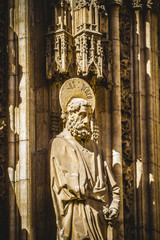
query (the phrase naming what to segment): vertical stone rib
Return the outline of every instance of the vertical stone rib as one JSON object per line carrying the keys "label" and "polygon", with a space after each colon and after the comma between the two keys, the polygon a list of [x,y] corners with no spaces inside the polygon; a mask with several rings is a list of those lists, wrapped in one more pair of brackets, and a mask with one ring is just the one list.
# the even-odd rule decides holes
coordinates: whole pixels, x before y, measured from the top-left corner
{"label": "vertical stone rib", "polygon": [[[18,230],[19,227],[19,238],[17,235],[17,239],[21,239],[24,240],[29,239],[30,231],[30,199],[31,201],[30,192],[30,160],[29,137],[29,92],[29,48],[28,50],[29,44],[29,28],[28,5],[28,1],[23,0],[21,1],[15,0],[15,26],[14,30],[16,31],[18,42],[17,50],[18,54],[18,86],[19,102],[17,105],[18,112],[17,112],[19,124],[19,128],[17,125],[17,133],[19,137],[18,153],[19,157],[17,161],[15,166],[16,176],[16,186],[15,190],[17,207],[18,214],[20,218],[20,224],[16,226]],[[18,222],[18,215],[17,217],[17,224]]]}
{"label": "vertical stone rib", "polygon": [[139,228],[140,232],[141,235],[142,233],[142,237],[146,239],[150,239],[149,234],[149,227],[150,229],[149,223],[149,219],[148,198],[148,164],[147,143],[147,112],[146,107],[147,109],[146,94],[146,84],[145,63],[145,31],[143,23],[144,19],[143,18],[143,14],[141,14],[140,21],[140,52],[140,61],[141,65],[140,72],[139,89],[140,103],[139,101],[140,109],[140,135],[141,139],[140,143],[142,166],[142,172],[141,181],[139,186],[141,189],[141,196],[139,196],[141,200],[141,211],[142,217],[141,228]]}
{"label": "vertical stone rib", "polygon": [[124,237],[123,213],[123,186],[122,181],[123,183],[122,174],[122,142],[121,135],[122,137],[121,126],[121,94],[120,73],[120,48],[119,27],[119,6],[117,5],[113,5],[111,6],[110,15],[110,27],[112,46],[112,76],[113,86],[111,94],[112,94],[111,99],[112,97],[112,162],[113,168],[116,178],[117,181],[121,189],[121,196],[120,213],[117,224],[119,225],[118,234],[118,239],[123,239]]}
{"label": "vertical stone rib", "polygon": [[[134,41],[133,45],[134,49],[134,85],[135,103],[135,115],[136,121],[135,119],[136,135],[136,159],[137,161],[137,157],[140,162],[141,155],[141,151],[140,147],[141,143],[140,132],[140,126],[139,122],[140,118],[140,104],[139,106],[140,98],[140,92],[139,88],[140,74],[140,27],[139,10],[135,11],[134,16],[133,41]],[[138,118],[138,122],[137,120]]]}
{"label": "vertical stone rib", "polygon": [[[160,165],[159,161],[160,157],[159,147],[160,141],[159,120],[160,115],[159,114],[159,90],[160,86],[159,85],[158,66],[158,36],[154,33],[156,32],[157,34],[158,30],[158,19],[156,15],[152,14],[152,18],[151,23],[152,23],[152,27],[151,40],[152,38],[151,45],[152,46],[151,49],[152,53],[153,65],[152,73],[153,77],[151,78],[155,79],[155,139],[155,152],[156,158],[155,156],[156,176],[155,175],[156,182],[156,189],[159,189],[159,173]],[[157,239],[160,239],[160,221],[159,198],[159,191],[156,191],[156,212],[157,216],[156,220],[157,226],[156,225],[157,235]]]}
{"label": "vertical stone rib", "polygon": [[112,140],[111,133],[111,104],[110,95],[111,95],[109,90],[105,92],[105,121],[106,137],[106,154],[107,162],[110,168],[111,168],[112,164],[112,147],[111,138]]}
{"label": "vertical stone rib", "polygon": [[137,202],[137,216],[136,223],[137,221],[138,239],[150,239],[151,226],[150,217],[150,204],[149,200],[153,197],[154,199],[154,189],[150,192],[148,192],[149,184],[154,174],[155,176],[153,163],[152,161],[154,152],[153,148],[154,144],[153,133],[153,98],[152,83],[153,85],[151,74],[151,55],[150,51],[151,47],[150,45],[151,43],[150,20],[150,16],[147,11],[144,15],[140,13],[138,7],[134,12],[134,23],[133,38],[134,44],[133,48],[134,54],[133,53],[134,63],[134,94],[135,116],[134,120],[135,124],[135,160],[134,158],[135,166],[135,175],[136,181],[135,192],[137,196],[136,200]]}
{"label": "vertical stone rib", "polygon": [[15,100],[15,55],[14,34],[14,30],[13,32],[14,24],[14,11],[13,6],[14,4],[12,0],[10,0],[9,3],[9,16],[8,37],[8,112],[8,118],[9,122],[8,131],[8,165],[9,185],[9,238],[10,240],[14,240],[16,239],[15,230],[16,223],[15,212],[16,211],[15,206],[15,154],[15,137],[14,130],[15,120],[14,116]]}
{"label": "vertical stone rib", "polygon": [[[137,210],[137,214],[138,218],[136,219],[137,220],[137,225],[142,225],[142,214],[139,212],[141,208],[141,189],[139,186],[139,180],[141,176],[141,167],[142,163],[141,154],[140,144],[141,146],[140,129],[140,107],[139,105],[140,99],[139,89],[140,73],[140,28],[139,9],[134,12],[133,22],[134,26],[133,27],[133,52],[134,74],[134,100],[135,110],[134,108],[135,114],[135,172],[136,184],[135,189],[136,187],[135,196],[137,192],[138,205]],[[137,176],[138,174],[137,175],[138,171],[140,176]],[[142,235],[140,232],[138,236]]]}
{"label": "vertical stone rib", "polygon": [[[143,65],[145,61],[144,56],[143,50],[140,49],[142,45],[141,41],[143,38],[143,33],[141,36],[141,31],[142,31],[140,22],[141,22],[140,14],[140,10],[136,9],[134,12],[134,16],[133,18],[134,22],[133,33],[133,52],[134,66],[133,71],[134,69],[134,96],[135,116],[134,120],[135,126],[135,160],[134,158],[135,166],[135,176],[136,180],[135,193],[137,197],[137,219],[136,219],[138,230],[138,235],[139,239],[149,239],[149,235],[147,234],[148,226],[148,200],[147,185],[148,183],[147,178],[148,174],[147,159],[146,136],[146,102],[145,98],[146,94],[145,78],[145,74],[143,70]],[[142,65],[142,70],[141,68]]]}
{"label": "vertical stone rib", "polygon": [[[136,176],[136,156],[135,145],[136,145],[135,141],[133,141],[133,139],[135,139],[136,134],[135,129],[135,109],[134,92],[134,88],[135,90],[134,83],[134,61],[133,57],[134,53],[133,48],[134,44],[133,37],[131,37],[130,40],[130,44],[131,48],[130,52],[131,60],[131,99],[132,105],[131,103],[132,109],[131,107],[132,113],[132,146],[132,152],[133,164],[133,168],[134,176]],[[135,204],[134,209],[134,215],[135,233],[135,239],[137,239],[137,208],[136,204]],[[137,184],[136,181],[136,177],[134,177],[134,183],[133,181],[134,187],[134,202],[136,203],[137,199],[136,192],[136,188]],[[132,22],[131,27],[131,33],[133,33],[134,26],[133,22],[135,22],[131,19]]]}
{"label": "vertical stone rib", "polygon": [[157,227],[156,214],[156,169],[157,168],[155,160],[155,150],[154,148],[155,138],[154,113],[155,101],[154,103],[155,97],[155,79],[152,79],[151,67],[151,60],[152,62],[151,55],[151,15],[150,10],[147,9],[147,13],[145,15],[145,49],[146,65],[146,69],[147,99],[147,135],[148,155],[148,159],[149,181],[149,196],[150,218],[150,224],[151,236],[149,236],[153,239],[157,239],[157,235],[156,231]]}

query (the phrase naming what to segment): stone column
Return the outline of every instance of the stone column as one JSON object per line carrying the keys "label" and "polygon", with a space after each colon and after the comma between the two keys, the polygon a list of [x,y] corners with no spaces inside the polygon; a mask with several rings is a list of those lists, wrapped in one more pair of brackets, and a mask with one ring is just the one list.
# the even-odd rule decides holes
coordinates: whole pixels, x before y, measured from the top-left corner
{"label": "stone column", "polygon": [[123,210],[123,186],[122,163],[122,139],[121,116],[121,92],[120,69],[120,49],[119,26],[119,8],[122,3],[122,1],[109,1],[110,3],[110,14],[109,18],[110,26],[110,37],[112,44],[112,77],[113,87],[111,93],[111,102],[112,110],[111,108],[112,114],[111,112],[112,124],[112,165],[114,173],[116,177],[117,182],[121,189],[121,197],[120,212],[119,217],[117,221],[117,228],[118,234],[116,239],[124,239],[124,233]]}
{"label": "stone column", "polygon": [[29,48],[28,50],[29,44],[29,30],[28,7],[28,1],[29,0],[25,1],[21,0],[23,1],[18,1],[18,33],[18,38],[19,64],[21,71],[19,78],[19,91],[20,95],[19,112],[19,127],[20,125],[19,132],[19,161],[17,164],[16,169],[19,173],[18,179],[16,179],[16,183],[17,193],[19,194],[19,198],[17,198],[17,203],[19,210],[21,221],[21,228],[20,239],[24,240],[29,239],[30,231],[30,199],[31,201],[30,192],[30,164],[29,141]]}
{"label": "stone column", "polygon": [[156,134],[155,129],[156,129],[155,122],[156,122],[155,115],[157,110],[155,100],[156,102],[156,94],[155,90],[156,76],[153,80],[152,73],[152,61],[154,61],[154,56],[152,59],[151,52],[151,2],[147,1],[146,7],[145,22],[145,56],[146,60],[145,64],[146,64],[145,70],[146,76],[146,90],[147,112],[147,140],[148,160],[149,182],[149,204],[150,211],[149,209],[150,218],[149,216],[150,221],[149,226],[151,232],[150,239],[160,239],[158,238],[158,234],[157,227],[158,229],[157,221],[158,217],[157,212],[158,207],[157,202],[157,191],[158,187],[157,182],[157,177],[156,173],[158,170],[156,160],[156,145],[157,145],[155,137]]}
{"label": "stone column", "polygon": [[61,1],[61,29],[65,28],[64,27],[64,5]]}
{"label": "stone column", "polygon": [[[147,191],[147,185],[146,187],[147,180],[144,184],[144,173],[146,173],[146,180],[148,175],[147,172],[147,166],[146,143],[146,117],[145,94],[146,96],[145,89],[145,84],[143,80],[145,76],[141,68],[141,61],[145,62],[144,56],[141,51],[141,36],[140,11],[142,6],[139,1],[135,1],[133,17],[133,53],[134,65],[133,69],[134,73],[134,89],[135,121],[135,160],[134,158],[135,176],[136,181],[135,184],[135,190],[134,194],[135,194],[137,200],[137,204],[135,207],[135,212],[137,216],[135,214],[135,224],[138,231],[138,237],[141,239],[148,239],[146,235],[146,231],[144,225],[148,226],[148,222],[147,211],[143,210],[148,208],[148,197],[144,196]],[[143,132],[142,130],[143,127]]]}
{"label": "stone column", "polygon": [[133,120],[132,118],[133,132],[134,132],[133,137],[133,155],[135,170],[134,176],[135,180],[135,224],[137,233],[136,238],[141,239],[159,239],[158,235],[159,219],[158,221],[159,215],[158,209],[159,204],[158,187],[159,183],[158,176],[158,156],[157,143],[159,136],[155,133],[160,131],[156,125],[157,117],[157,112],[159,112],[159,105],[157,100],[159,96],[157,89],[159,89],[156,64],[157,57],[154,55],[157,49],[156,42],[156,26],[155,15],[151,13],[152,2],[150,1],[143,2],[143,10],[141,1],[133,1],[133,6],[134,10],[133,15],[133,77],[132,87],[133,95],[132,99],[134,107],[132,110]]}
{"label": "stone column", "polygon": [[95,23],[97,26],[97,31],[99,31],[99,14],[97,6],[95,9]]}
{"label": "stone column", "polygon": [[138,239],[150,239],[149,232],[150,227],[149,222],[149,214],[148,183],[148,169],[147,136],[147,116],[146,87],[146,83],[145,64],[146,58],[144,48],[145,50],[145,43],[144,39],[146,38],[145,33],[143,19],[141,11],[142,7],[141,1],[133,1],[133,54],[133,75],[134,87],[133,91],[134,97],[134,125],[135,139],[132,140],[136,142],[135,143],[133,151],[135,151],[134,160],[134,176],[135,180],[134,193],[136,202],[135,206],[135,220],[136,234]]}
{"label": "stone column", "polygon": [[[150,22],[151,26],[150,30],[151,38],[151,76],[153,84],[152,87],[153,91],[153,96],[154,96],[152,101],[154,106],[154,115],[152,119],[151,118],[150,121],[152,120],[153,124],[153,130],[154,152],[154,157],[153,162],[152,164],[155,170],[151,172],[149,184],[150,184],[150,190],[151,192],[153,187],[154,189],[154,195],[155,193],[154,199],[150,201],[153,206],[153,215],[154,219],[150,221],[154,222],[154,226],[152,226],[153,232],[153,236],[152,238],[156,239],[160,239],[160,211],[159,206],[160,202],[159,197],[160,192],[156,190],[159,189],[160,177],[159,171],[160,167],[160,125],[159,118],[160,120],[159,109],[159,90],[160,86],[158,68],[158,35],[154,33],[158,33],[158,15],[160,12],[160,2],[159,4],[159,8],[154,4],[153,6],[152,4],[152,8],[150,11]],[[152,179],[152,174],[154,174]],[[151,210],[151,214],[152,216],[152,212]]]}
{"label": "stone column", "polygon": [[92,24],[92,5],[90,5],[89,8],[89,14],[90,24]]}
{"label": "stone column", "polygon": [[82,8],[83,14],[83,22],[86,27],[86,13],[87,15],[86,11],[86,7],[84,7]]}
{"label": "stone column", "polygon": [[58,22],[57,18],[58,19],[57,7],[55,6],[54,10],[55,8],[55,20],[54,18],[55,24],[55,28],[56,30],[56,25]]}
{"label": "stone column", "polygon": [[[140,96],[141,98],[140,93],[141,71],[141,66],[140,62],[141,58],[140,49],[140,14],[139,12],[141,8],[141,4],[137,4],[134,8],[133,19],[133,68],[134,82],[133,86],[134,102],[135,110],[134,114],[135,114],[134,118],[135,122],[134,128],[135,134],[135,143],[133,151],[135,151],[135,159],[133,159],[134,163],[135,177],[136,181],[135,182],[135,190],[134,195],[137,196],[138,202],[136,207],[135,205],[135,225],[137,229],[137,225],[142,225],[143,219],[142,221],[141,206],[141,198],[142,190],[140,186],[142,174],[142,169],[143,169],[142,165],[141,140],[141,131],[140,110],[140,103],[141,105]],[[138,233],[143,236],[143,233]],[[140,231],[143,231],[143,227],[142,230]]]}
{"label": "stone column", "polygon": [[[10,118],[8,134],[9,148],[9,155],[8,168],[10,184],[9,185],[9,203],[10,209],[9,220],[10,224],[9,235],[9,239],[17,240],[20,239],[22,240],[31,239],[30,223],[31,221],[31,171],[30,138],[31,121],[30,120],[30,95],[29,66],[30,63],[29,58],[31,50],[31,47],[29,39],[30,28],[29,27],[30,21],[28,9],[29,4],[29,0],[24,0],[20,1],[16,0],[10,0],[9,2],[10,20],[8,46],[8,63],[9,67],[8,86],[9,89],[8,94],[8,98],[9,118]],[[15,134],[16,138],[17,144],[15,141]]]}
{"label": "stone column", "polygon": [[9,189],[9,239],[12,240],[16,240],[16,219],[15,215],[16,209],[15,188],[15,117],[14,113],[15,105],[15,47],[14,36],[15,38],[14,29],[14,4],[12,0],[10,0],[9,3],[9,12],[8,17],[9,15],[8,32],[8,119],[8,151],[8,167],[9,185],[8,183]]}

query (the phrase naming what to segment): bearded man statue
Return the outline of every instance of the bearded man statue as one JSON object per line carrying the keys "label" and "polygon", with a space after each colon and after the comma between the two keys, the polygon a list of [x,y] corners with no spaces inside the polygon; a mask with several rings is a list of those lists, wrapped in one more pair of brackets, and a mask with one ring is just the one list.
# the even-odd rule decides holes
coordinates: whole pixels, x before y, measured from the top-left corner
{"label": "bearded man statue", "polygon": [[92,116],[95,105],[95,99],[94,94],[90,86],[83,80],[78,78],[77,78],[70,79],[63,84],[60,91],[60,102],[62,109],[62,117],[64,124],[64,130],[51,141],[50,154],[50,166],[51,186],[52,198],[56,216],[57,230],[57,240],[80,240],[84,239],[105,240],[107,239],[107,218],[111,221],[118,216],[118,211],[120,199],[120,190],[115,181],[112,173],[108,166],[106,161],[102,156],[101,152],[97,144],[92,139],[92,132],[91,128]]}

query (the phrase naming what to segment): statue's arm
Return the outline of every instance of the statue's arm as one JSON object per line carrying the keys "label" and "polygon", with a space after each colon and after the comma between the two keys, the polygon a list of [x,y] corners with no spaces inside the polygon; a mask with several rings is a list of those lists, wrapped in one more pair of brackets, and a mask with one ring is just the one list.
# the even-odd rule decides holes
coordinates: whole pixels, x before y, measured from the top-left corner
{"label": "statue's arm", "polygon": [[112,194],[112,200],[108,210],[107,209],[106,212],[108,211],[108,215],[110,219],[111,218],[113,217],[113,218],[118,216],[120,200],[120,189],[116,182],[112,172],[110,168],[108,166],[106,162],[105,163],[105,167],[106,171],[110,186]]}

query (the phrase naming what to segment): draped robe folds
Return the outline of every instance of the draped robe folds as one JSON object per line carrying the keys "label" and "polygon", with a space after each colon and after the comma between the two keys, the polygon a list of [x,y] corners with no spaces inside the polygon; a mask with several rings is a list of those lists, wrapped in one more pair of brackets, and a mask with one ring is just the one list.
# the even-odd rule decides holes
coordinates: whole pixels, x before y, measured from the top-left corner
{"label": "draped robe folds", "polygon": [[[97,146],[92,140],[84,146],[80,145],[71,135],[66,129],[51,142],[50,155],[50,166],[51,188],[53,203],[56,215],[57,231],[57,239],[62,240],[77,240],[88,239],[101,240],[106,239],[107,224],[103,214],[103,206],[118,209],[119,201],[119,187],[117,187],[116,183],[105,161],[103,161]],[[112,192],[112,200],[109,199],[108,184],[110,184]]]}

